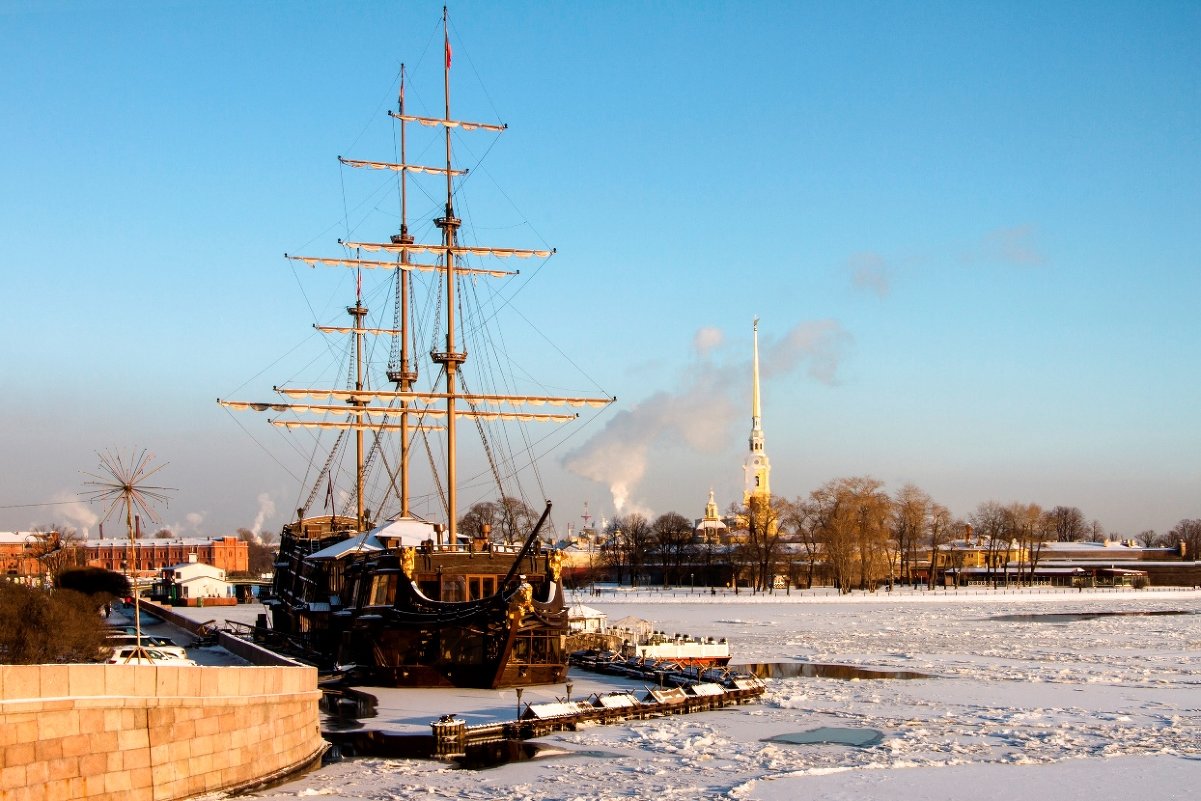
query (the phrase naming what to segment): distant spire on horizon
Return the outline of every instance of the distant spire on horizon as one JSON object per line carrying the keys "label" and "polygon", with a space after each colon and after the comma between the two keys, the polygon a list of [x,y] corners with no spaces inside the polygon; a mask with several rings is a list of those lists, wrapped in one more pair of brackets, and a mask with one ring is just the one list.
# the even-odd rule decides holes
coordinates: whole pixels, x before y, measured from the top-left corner
{"label": "distant spire on horizon", "polygon": [[758,325],[759,319],[756,315],[753,322],[754,339],[753,356],[752,409],[752,425],[749,441],[750,453],[744,465],[745,486],[744,491],[744,504],[748,504],[752,496],[770,497],[770,462],[765,451],[765,439],[762,426],[758,338]]}

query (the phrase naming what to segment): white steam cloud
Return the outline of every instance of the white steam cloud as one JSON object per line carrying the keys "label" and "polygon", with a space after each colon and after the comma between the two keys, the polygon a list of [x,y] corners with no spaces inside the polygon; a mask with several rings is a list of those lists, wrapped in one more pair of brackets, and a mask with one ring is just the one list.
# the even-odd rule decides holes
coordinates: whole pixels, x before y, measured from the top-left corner
{"label": "white steam cloud", "polygon": [[99,522],[99,517],[85,502],[76,500],[73,493],[61,492],[54,497],[59,511],[66,523],[78,529],[81,536],[86,539],[90,536],[90,529]]}
{"label": "white steam cloud", "polygon": [[[700,359],[684,368],[684,386],[675,390],[662,390],[614,416],[603,430],[565,457],[563,463],[569,471],[604,485],[610,493],[617,512],[644,511],[633,497],[652,466],[655,452],[668,448],[681,448],[694,453],[720,453],[734,440],[736,420],[749,420],[751,381],[750,348],[736,359],[719,365],[712,359],[725,339],[720,329],[704,328],[697,332],[692,343]],[[836,383],[837,368],[852,337],[834,320],[799,322],[780,341],[761,343],[761,372],[764,377],[789,374],[805,364],[811,377],[828,384]]]}
{"label": "white steam cloud", "polygon": [[276,508],[269,494],[264,492],[257,495],[258,509],[255,518],[250,530],[257,537],[261,534],[262,528],[267,518],[275,514]]}

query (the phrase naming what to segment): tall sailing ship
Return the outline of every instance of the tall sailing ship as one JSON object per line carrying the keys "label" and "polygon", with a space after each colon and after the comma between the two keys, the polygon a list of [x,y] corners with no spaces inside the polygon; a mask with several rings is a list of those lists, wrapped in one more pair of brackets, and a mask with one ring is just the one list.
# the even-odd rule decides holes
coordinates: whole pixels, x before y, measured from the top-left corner
{"label": "tall sailing ship", "polygon": [[[480,525],[466,535],[460,532],[459,424],[467,421],[477,430],[502,503],[522,496],[508,487],[532,441],[522,438],[519,452],[500,453],[488,435],[529,423],[563,423],[579,417],[574,411],[530,411],[530,406],[605,407],[613,397],[522,395],[506,392],[476,393],[467,390],[467,354],[459,335],[469,323],[474,338],[491,315],[466,316],[478,282],[510,279],[519,273],[489,264],[493,259],[548,259],[555,251],[462,244],[455,186],[468,172],[455,166],[452,133],[481,131],[499,135],[506,125],[462,121],[451,116],[451,45],[444,9],[441,30],[444,49],[442,117],[413,115],[405,107],[405,69],[401,68],[397,111],[388,111],[398,134],[398,163],[338,158],[345,169],[383,170],[396,175],[400,202],[399,230],[382,242],[340,240],[343,256],[285,255],[289,259],[315,267],[350,268],[356,275],[354,304],[345,308],[351,325],[314,327],[324,334],[349,338],[345,387],[276,386],[277,399],[269,402],[218,400],[226,408],[280,412],[270,423],[289,429],[336,431],[337,440],[320,469],[310,472],[308,499],[282,531],[271,600],[271,622],[259,633],[270,642],[315,664],[377,685],[497,688],[563,681],[567,667],[567,619],[558,551],[544,547],[550,502],[523,541],[495,542]],[[408,177],[432,176],[445,197],[434,222],[441,241],[419,243],[407,226]],[[414,275],[427,275],[426,304],[435,377],[422,389],[412,353],[418,334]],[[441,522],[414,513],[409,464],[421,452],[429,455]],[[409,124],[440,129],[444,161],[432,165],[407,162]],[[389,277],[392,327],[370,325],[363,290],[363,274]],[[353,446],[353,491],[341,511],[335,508],[334,481],[340,456]],[[369,341],[390,337],[389,358],[381,378],[371,360]],[[393,515],[376,520],[366,498],[374,476],[384,492],[375,509],[396,507]],[[322,495],[327,514],[308,513]]]}

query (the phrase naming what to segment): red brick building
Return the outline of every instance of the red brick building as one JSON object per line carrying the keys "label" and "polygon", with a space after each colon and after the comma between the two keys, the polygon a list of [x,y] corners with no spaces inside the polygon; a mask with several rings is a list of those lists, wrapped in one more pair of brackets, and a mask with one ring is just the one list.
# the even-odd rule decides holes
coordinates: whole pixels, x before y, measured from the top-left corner
{"label": "red brick building", "polygon": [[[156,574],[166,567],[189,562],[190,555],[195,554],[196,561],[224,570],[228,574],[248,571],[249,545],[238,537],[223,537],[186,539],[139,539],[132,544],[134,568],[138,574]],[[131,551],[131,542],[126,539],[106,539],[98,541],[88,541],[82,544],[87,564],[126,573]]]}

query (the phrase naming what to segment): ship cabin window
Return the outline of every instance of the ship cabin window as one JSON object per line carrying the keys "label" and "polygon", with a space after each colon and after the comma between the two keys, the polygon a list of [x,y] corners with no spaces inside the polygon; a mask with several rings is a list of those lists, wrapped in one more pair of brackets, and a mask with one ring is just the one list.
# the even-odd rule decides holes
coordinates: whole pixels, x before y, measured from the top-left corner
{"label": "ship cabin window", "polygon": [[441,600],[448,602],[460,602],[466,600],[465,594],[466,590],[466,577],[459,575],[457,576],[444,576],[442,580],[441,589]]}
{"label": "ship cabin window", "polygon": [[375,606],[390,606],[394,602],[397,584],[397,573],[381,573],[373,577],[368,605]]}
{"label": "ship cabin window", "polygon": [[340,594],[345,584],[344,573],[344,566],[340,563],[335,561],[330,566],[328,578],[328,586],[331,594]]}
{"label": "ship cabin window", "polygon": [[496,591],[497,577],[492,575],[479,576],[467,575],[468,600],[477,600],[494,595]]}
{"label": "ship cabin window", "polygon": [[348,605],[355,605],[358,598],[358,583],[357,576],[352,574],[351,578],[346,582],[343,595],[347,600]]}
{"label": "ship cabin window", "polygon": [[[533,664],[547,664],[558,659],[560,655],[554,643],[551,642],[551,636],[544,632],[533,632],[517,637],[514,643],[512,658],[514,662]],[[557,643],[558,634],[553,635]]]}

